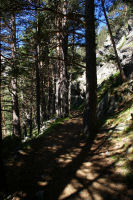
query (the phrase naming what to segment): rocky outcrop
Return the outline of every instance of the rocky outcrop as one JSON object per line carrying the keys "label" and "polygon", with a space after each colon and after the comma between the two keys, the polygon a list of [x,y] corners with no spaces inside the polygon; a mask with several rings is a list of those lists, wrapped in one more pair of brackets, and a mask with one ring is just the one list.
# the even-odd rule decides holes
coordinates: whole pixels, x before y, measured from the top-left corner
{"label": "rocky outcrop", "polygon": [[98,119],[102,119],[107,115],[112,114],[121,107],[123,102],[128,102],[131,97],[132,94],[133,96],[133,80],[129,80],[131,81],[128,81],[128,83],[120,88],[120,91],[116,91],[118,90],[111,92],[112,91],[107,91],[102,99],[99,103],[97,109],[97,115]]}
{"label": "rocky outcrop", "polygon": [[115,65],[111,63],[103,63],[103,66],[98,66],[97,69],[97,81],[99,86],[103,81],[111,76],[118,71],[117,70],[117,69]]}
{"label": "rocky outcrop", "polygon": [[[127,28],[123,27],[120,30],[116,28],[116,32],[115,41],[119,57],[126,76],[130,78],[132,78],[133,76],[133,19],[129,19]],[[112,44],[110,38],[110,36],[108,35],[105,42],[104,41],[103,47],[98,50],[97,53],[97,59],[98,63],[97,70],[97,75],[98,85],[100,85],[104,80],[109,78],[111,76],[116,73],[117,69],[117,67],[115,63],[115,59],[113,51]]]}
{"label": "rocky outcrop", "polygon": [[122,65],[127,65],[125,64],[133,63],[133,29],[126,38],[125,36],[125,41],[120,49],[119,55],[122,61],[122,63],[121,61]]}
{"label": "rocky outcrop", "polygon": [[[133,19],[129,19],[128,23],[127,28],[123,27],[120,30],[117,26],[116,29],[115,40],[116,46],[121,63],[122,66],[125,73],[126,77],[131,78],[129,79],[133,78]],[[97,56],[96,54],[97,60],[97,78],[98,88],[103,82],[103,81],[107,79],[113,75],[118,71],[117,66],[115,62],[114,52],[111,40],[109,34],[106,39],[106,40],[101,48],[97,50]],[[80,91],[80,96],[81,97],[80,101],[79,98],[75,95],[79,95],[79,94],[74,95],[72,99],[73,102],[75,102],[74,105],[76,105],[83,101],[86,88],[86,81],[85,72],[83,75],[79,77],[77,81],[73,83],[73,88],[77,84],[78,84],[77,91]],[[109,94],[107,95],[106,93],[105,98],[105,102],[107,102],[107,97]],[[101,110],[105,110],[102,107],[103,102],[102,102],[100,107],[101,107]],[[106,110],[106,106],[104,102],[104,107]],[[112,110],[114,109],[112,106]]]}

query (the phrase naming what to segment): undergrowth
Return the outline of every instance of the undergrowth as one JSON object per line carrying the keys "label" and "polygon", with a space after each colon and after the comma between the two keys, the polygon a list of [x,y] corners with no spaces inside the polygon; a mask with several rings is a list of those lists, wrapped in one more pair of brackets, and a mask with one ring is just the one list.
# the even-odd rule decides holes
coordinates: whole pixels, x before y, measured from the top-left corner
{"label": "undergrowth", "polygon": [[121,85],[122,83],[121,76],[120,78],[120,74],[118,71],[117,73],[109,77],[110,78],[106,80],[102,82],[102,83],[98,88],[98,94],[97,92],[98,99],[98,103],[101,101],[107,91],[108,91],[108,92]]}
{"label": "undergrowth", "polygon": [[55,122],[50,123],[47,129],[45,130],[40,134],[38,134],[37,129],[37,128],[33,130],[33,134],[31,138],[28,139],[30,140],[23,142],[25,141],[22,141],[16,137],[12,135],[10,135],[4,138],[3,141],[3,147],[2,152],[4,160],[6,158],[11,158],[9,157],[20,149],[28,150],[31,149],[32,142],[39,138],[40,138],[51,132],[53,130],[60,125],[64,123],[63,122],[70,119],[71,117],[71,115],[68,116],[70,117],[63,118],[59,118],[54,121]]}

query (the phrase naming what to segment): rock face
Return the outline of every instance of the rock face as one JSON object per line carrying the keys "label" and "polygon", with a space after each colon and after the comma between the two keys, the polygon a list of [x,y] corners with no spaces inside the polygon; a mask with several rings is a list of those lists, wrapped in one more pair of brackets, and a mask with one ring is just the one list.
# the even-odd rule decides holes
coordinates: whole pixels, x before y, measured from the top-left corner
{"label": "rock face", "polygon": [[[117,26],[116,29],[116,34],[114,39],[115,39],[116,46],[119,58],[120,58],[121,64],[125,73],[126,77],[130,79],[133,78],[133,19],[129,19],[127,28],[123,27],[120,30]],[[108,35],[103,45],[100,49],[97,50],[97,56],[96,54],[97,60],[97,78],[98,88],[102,83],[103,81],[107,79],[118,71],[117,66],[115,62],[114,52],[110,38],[110,36]],[[84,100],[84,96],[86,88],[86,81],[85,72],[77,81],[73,83],[73,88],[77,84],[78,84],[77,88],[78,94],[71,94],[73,95],[72,100],[73,101],[75,106],[80,104]],[[80,100],[77,96],[76,95],[80,96]],[[108,97],[106,96],[105,100]],[[104,104],[105,108],[107,107]],[[101,106],[102,108],[102,104],[101,102]],[[80,90],[80,95],[79,93]]]}
{"label": "rock face", "polygon": [[125,96],[128,97],[130,97],[133,93],[133,80],[129,80],[131,81],[128,81],[128,85],[124,88],[121,89],[121,92],[112,93],[108,91],[104,96],[98,105],[97,110],[97,115],[98,119],[103,119],[106,115],[111,114],[113,114],[116,109],[120,109],[118,108],[120,107],[122,102],[125,101]]}
{"label": "rock face", "polygon": [[117,69],[115,65],[111,63],[104,63],[103,66],[100,67],[99,65],[97,68],[97,80],[99,86],[103,81],[111,76],[118,71],[117,70]]}
{"label": "rock face", "polygon": [[[133,76],[133,19],[129,19],[127,28],[123,27],[120,30],[116,28],[116,33],[115,40],[116,46],[121,63],[122,66],[124,70],[125,74],[128,78],[132,78]],[[103,47],[98,50],[97,53],[97,57],[100,62],[98,62],[97,71],[97,75],[98,85],[100,85],[104,80],[108,78],[112,75],[116,73],[117,69],[115,62],[112,62],[112,59],[114,59],[114,55],[112,45],[110,38],[110,36],[108,35],[105,42],[104,41]]]}

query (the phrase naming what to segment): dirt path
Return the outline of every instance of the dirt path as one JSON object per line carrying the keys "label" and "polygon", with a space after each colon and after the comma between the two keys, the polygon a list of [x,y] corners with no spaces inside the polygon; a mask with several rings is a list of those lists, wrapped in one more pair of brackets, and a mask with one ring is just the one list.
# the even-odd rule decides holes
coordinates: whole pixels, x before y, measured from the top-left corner
{"label": "dirt path", "polygon": [[109,139],[110,135],[106,132],[99,133],[94,141],[93,145],[91,145],[82,138],[82,121],[81,117],[75,114],[72,119],[64,122],[64,124],[59,125],[50,133],[36,140],[32,145],[32,150],[28,152],[28,151],[19,156],[17,160],[8,162],[7,167],[7,176],[10,193],[17,197],[16,200],[23,199],[30,200],[34,198],[35,193],[42,190],[44,195],[44,200],[132,200],[133,198],[132,182],[127,184],[124,178],[119,173],[114,170],[114,165],[116,161],[112,159],[113,155],[119,154],[122,148],[119,145],[118,147],[112,146]]}

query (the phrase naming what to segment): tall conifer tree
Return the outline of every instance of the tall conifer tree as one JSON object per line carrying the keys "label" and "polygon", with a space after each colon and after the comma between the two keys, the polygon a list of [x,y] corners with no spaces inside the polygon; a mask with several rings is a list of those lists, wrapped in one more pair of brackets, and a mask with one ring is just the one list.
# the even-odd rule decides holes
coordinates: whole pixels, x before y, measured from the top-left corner
{"label": "tall conifer tree", "polygon": [[93,138],[96,132],[96,113],[97,95],[97,87],[96,68],[96,53],[95,34],[95,16],[94,18],[95,7],[94,0],[86,0],[85,3],[85,11],[86,31],[86,36],[85,34],[86,40],[86,103],[84,115],[84,135],[85,133],[88,137]]}

